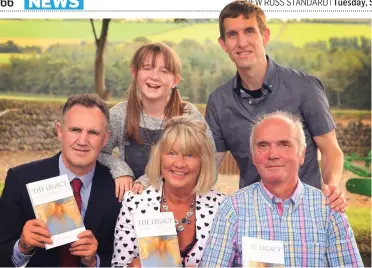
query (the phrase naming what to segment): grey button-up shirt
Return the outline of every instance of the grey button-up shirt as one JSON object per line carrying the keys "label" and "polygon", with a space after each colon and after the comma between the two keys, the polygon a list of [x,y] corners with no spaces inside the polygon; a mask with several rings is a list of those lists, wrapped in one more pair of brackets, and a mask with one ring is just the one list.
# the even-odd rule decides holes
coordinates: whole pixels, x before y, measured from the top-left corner
{"label": "grey button-up shirt", "polygon": [[253,98],[241,89],[237,73],[235,77],[219,87],[210,94],[206,110],[206,120],[210,127],[218,152],[230,151],[236,160],[240,170],[240,176],[239,189],[261,180],[259,174],[253,165],[250,153],[249,138],[251,131],[252,124],[258,115],[279,110],[287,111],[297,115],[301,118],[303,123],[307,146],[304,164],[300,168],[299,176],[302,181],[317,188],[321,188],[322,180],[317,160],[317,148],[313,138],[330,132],[336,127],[331,114],[327,98],[321,81],[314,76],[282,66],[274,62],[267,55],[268,65],[262,88],[262,96],[258,98]]}

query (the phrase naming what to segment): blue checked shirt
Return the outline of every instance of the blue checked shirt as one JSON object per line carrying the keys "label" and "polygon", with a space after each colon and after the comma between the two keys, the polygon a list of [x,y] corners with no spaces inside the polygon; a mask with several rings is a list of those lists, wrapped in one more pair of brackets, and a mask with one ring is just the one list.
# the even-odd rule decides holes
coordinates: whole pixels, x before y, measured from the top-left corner
{"label": "blue checked shirt", "polygon": [[[199,267],[223,267],[242,266],[242,237],[246,236],[269,240],[278,240],[283,241],[284,249],[285,266],[309,267],[342,266],[349,266],[358,267],[363,265],[352,230],[345,214],[333,211],[326,203],[326,199],[320,190],[304,184],[299,179],[297,188],[290,198],[283,201],[270,194],[264,188],[260,181],[242,189],[222,202],[212,226],[210,236]],[[283,202],[283,213],[280,217],[277,204]]]}

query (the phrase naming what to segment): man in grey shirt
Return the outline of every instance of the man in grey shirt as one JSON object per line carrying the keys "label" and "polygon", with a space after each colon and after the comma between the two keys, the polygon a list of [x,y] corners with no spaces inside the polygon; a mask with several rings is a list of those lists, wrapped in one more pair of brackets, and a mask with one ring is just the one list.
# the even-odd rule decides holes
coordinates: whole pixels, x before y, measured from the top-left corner
{"label": "man in grey shirt", "polygon": [[[339,181],[342,175],[343,165],[343,154],[337,142],[335,131],[335,124],[331,115],[327,98],[321,81],[311,75],[282,66],[274,62],[265,52],[265,47],[270,38],[270,31],[266,24],[266,18],[260,7],[244,0],[239,0],[229,4],[221,11],[219,19],[220,35],[218,40],[221,46],[235,64],[237,69],[236,75],[230,80],[213,91],[209,97],[206,112],[206,119],[212,131],[218,154],[218,164],[220,164],[228,150],[232,153],[240,169],[240,179],[239,188],[242,188],[260,180],[259,175],[251,160],[249,141],[251,126],[259,114],[271,112],[277,110],[285,110],[299,116],[303,122],[307,145],[305,161],[300,170],[299,175],[302,181],[317,188],[321,188],[335,210],[344,211],[347,205],[345,197],[339,187]],[[320,151],[322,156],[322,175],[317,162],[317,147]]]}

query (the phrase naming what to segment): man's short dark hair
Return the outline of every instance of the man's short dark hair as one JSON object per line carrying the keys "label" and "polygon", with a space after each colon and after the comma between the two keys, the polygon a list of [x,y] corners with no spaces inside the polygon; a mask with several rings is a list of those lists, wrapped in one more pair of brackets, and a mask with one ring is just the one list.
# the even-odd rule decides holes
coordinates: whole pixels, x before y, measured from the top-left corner
{"label": "man's short dark hair", "polygon": [[246,0],[237,0],[230,3],[224,7],[220,14],[219,19],[220,38],[225,41],[225,35],[224,20],[227,18],[236,18],[243,15],[247,20],[251,14],[255,14],[259,29],[262,35],[267,26],[266,23],[266,17],[263,11],[259,6],[252,3]]}
{"label": "man's short dark hair", "polygon": [[106,124],[108,128],[109,120],[109,109],[107,103],[96,94],[91,94],[86,93],[82,94],[77,94],[70,97],[65,104],[62,111],[62,120],[64,116],[73,106],[77,105],[81,105],[87,108],[92,108],[96,107],[103,113],[106,120]]}

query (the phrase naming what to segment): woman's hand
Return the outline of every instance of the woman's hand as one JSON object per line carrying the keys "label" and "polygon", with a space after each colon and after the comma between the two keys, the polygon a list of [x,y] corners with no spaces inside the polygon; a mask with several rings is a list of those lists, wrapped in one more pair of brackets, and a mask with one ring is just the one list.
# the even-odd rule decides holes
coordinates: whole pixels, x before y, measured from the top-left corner
{"label": "woman's hand", "polygon": [[128,267],[142,267],[141,264],[140,260],[139,258],[135,258],[135,260],[134,258],[130,264],[128,264]]}

